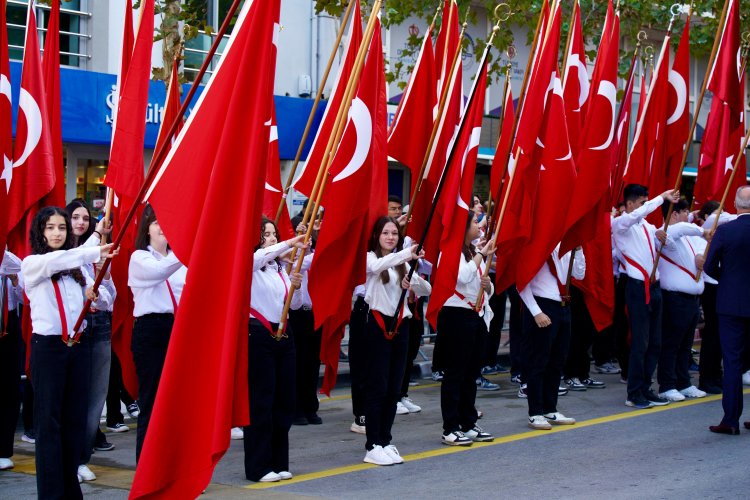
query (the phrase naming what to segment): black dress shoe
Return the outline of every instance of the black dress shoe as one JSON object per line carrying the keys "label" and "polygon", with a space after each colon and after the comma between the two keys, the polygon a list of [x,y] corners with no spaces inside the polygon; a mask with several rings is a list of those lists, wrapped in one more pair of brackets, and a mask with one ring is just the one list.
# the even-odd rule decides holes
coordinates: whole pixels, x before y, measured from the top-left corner
{"label": "black dress shoe", "polygon": [[750,421],[745,421],[747,422],[743,422],[745,423],[743,424],[745,428],[750,430]]}
{"label": "black dress shoe", "polygon": [[699,389],[709,394],[721,394],[723,389],[719,386],[715,384],[711,383],[704,383],[699,386]]}
{"label": "black dress shoe", "polygon": [[292,423],[294,425],[308,425],[308,419],[304,416],[297,416],[299,417],[295,417]]}
{"label": "black dress shoe", "polygon": [[739,429],[735,427],[732,427],[724,424],[720,424],[715,426],[709,426],[709,430],[712,432],[717,433],[731,435],[739,435]]}
{"label": "black dress shoe", "polygon": [[322,419],[315,413],[311,413],[313,414],[308,414],[306,417],[307,422],[312,425],[321,425],[322,423]]}

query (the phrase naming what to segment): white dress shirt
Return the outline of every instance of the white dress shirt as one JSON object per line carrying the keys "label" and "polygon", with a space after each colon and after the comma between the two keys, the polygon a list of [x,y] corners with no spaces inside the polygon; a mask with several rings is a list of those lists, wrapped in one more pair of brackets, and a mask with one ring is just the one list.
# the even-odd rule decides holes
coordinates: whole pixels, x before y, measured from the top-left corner
{"label": "white dress shirt", "polygon": [[[60,250],[42,254],[30,255],[23,260],[21,270],[24,276],[24,287],[30,303],[30,311],[33,333],[41,335],[62,335],[61,313],[59,309],[51,277],[57,273],[99,261],[101,250],[97,247],[91,248],[79,247],[71,250]],[[69,336],[74,335],[73,328],[82,310],[85,301],[84,288],[68,275],[64,275],[57,281],[64,307],[64,312]],[[97,300],[93,302],[94,307],[105,309],[111,305],[112,300],[106,289],[101,289]],[[93,281],[84,274],[87,282],[86,287],[93,285]],[[85,321],[81,328],[85,329]]]}
{"label": "white dress shirt", "polygon": [[295,296],[299,295],[300,301],[294,300],[298,298],[293,296],[293,302],[299,302],[298,307],[291,307],[295,310],[302,308],[309,310],[312,308],[312,301],[309,292],[308,284],[309,284],[309,272],[314,254],[314,252],[308,252],[303,259],[302,265],[300,271],[302,275],[302,282],[299,289],[295,290]]}
{"label": "white dress shirt", "polygon": [[147,250],[135,250],[131,256],[128,273],[128,284],[132,291],[134,300],[134,317],[140,317],[146,314],[174,313],[174,308],[167,281],[169,282],[176,303],[179,304],[180,295],[185,282],[187,268],[180,262],[172,251],[168,250],[167,256],[163,256],[149,245]]}
{"label": "white dress shirt", "polygon": [[[23,304],[23,283],[21,269],[22,261],[14,254],[6,250],[0,265],[0,275],[3,281],[3,294],[1,300],[7,302],[9,311],[17,309],[19,305]],[[12,281],[6,276],[16,274],[18,278],[18,286],[13,286]]]}
{"label": "white dress shirt", "polygon": [[[291,287],[290,281],[284,265],[278,265],[275,259],[290,249],[285,241],[268,247],[259,249],[254,253],[253,272],[251,291],[251,307],[257,314],[250,313],[251,318],[261,319],[257,316],[261,316],[270,323],[280,323],[286,296]],[[301,294],[295,292],[290,305],[292,309],[297,309],[302,306],[302,299]]]}
{"label": "white dress shirt", "polygon": [[[115,298],[116,300],[116,289],[113,281],[110,275],[109,279],[104,278],[101,282],[101,286],[107,289],[112,299],[112,303],[106,311],[112,312]],[[80,246],[90,248],[99,246],[100,242],[100,238],[94,233]],[[81,267],[83,271],[93,282],[96,278],[96,272],[94,264],[87,264]]]}
{"label": "white dress shirt", "polygon": [[[612,230],[615,244],[622,255],[626,273],[629,277],[644,282],[648,282],[654,267],[657,249],[660,245],[656,237],[656,228],[645,220],[645,217],[660,207],[665,200],[659,196],[646,202],[640,207],[629,213],[624,213],[612,220]],[[658,269],[654,278],[659,279]]]}
{"label": "white dress shirt", "polygon": [[[411,257],[411,248],[407,247],[401,251],[388,254],[383,257],[377,257],[375,253],[371,251],[367,254],[366,290],[365,299],[371,310],[377,311],[386,316],[395,316],[402,289],[398,273],[395,267],[408,262]],[[432,286],[415,272],[410,280],[411,289],[417,297],[430,295]],[[387,284],[380,279],[380,272],[387,270],[390,278]],[[403,313],[403,318],[408,318],[412,316],[410,310],[404,304]]]}
{"label": "white dress shirt", "polygon": [[[469,309],[474,309],[476,304],[474,302],[477,298],[481,289],[481,280],[486,264],[483,260],[479,268],[473,259],[466,260],[465,256],[461,253],[456,285],[454,294],[445,301],[444,306],[457,307]],[[494,285],[491,284],[491,293],[483,292],[482,297],[482,309],[478,312],[480,317],[483,317],[488,328],[493,316],[493,312],[489,306],[489,300],[494,292]]]}
{"label": "white dress shirt", "polygon": [[[535,276],[523,290],[519,291],[519,295],[530,312],[534,317],[542,312],[534,297],[544,298],[558,302],[562,301],[558,284],[565,285],[567,282],[571,252],[566,253],[561,259],[559,256],[559,243],[552,253],[552,259],[554,263],[557,277],[553,275],[549,267],[549,263],[545,262]],[[584,278],[586,269],[586,262],[584,254],[582,250],[576,250],[572,272],[572,276],[576,279],[580,280]]]}
{"label": "white dress shirt", "polygon": [[662,257],[659,262],[658,267],[661,276],[660,285],[663,290],[686,293],[692,295],[700,295],[704,288],[703,274],[696,283],[697,268],[695,262],[695,257],[702,252],[695,249],[692,241],[693,237],[701,238],[703,231],[697,225],[686,222],[679,222],[668,226],[667,231],[670,237],[662,248]]}

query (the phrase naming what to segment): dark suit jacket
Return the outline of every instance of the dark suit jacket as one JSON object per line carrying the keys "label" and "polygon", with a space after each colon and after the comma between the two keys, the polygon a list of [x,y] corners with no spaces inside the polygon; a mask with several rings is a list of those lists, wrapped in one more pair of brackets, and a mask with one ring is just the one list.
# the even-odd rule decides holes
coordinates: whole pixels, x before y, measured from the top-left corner
{"label": "dark suit jacket", "polygon": [[705,272],[719,281],[717,292],[717,313],[735,316],[750,317],[750,214],[742,215],[735,220],[719,227],[713,237],[704,267]]}

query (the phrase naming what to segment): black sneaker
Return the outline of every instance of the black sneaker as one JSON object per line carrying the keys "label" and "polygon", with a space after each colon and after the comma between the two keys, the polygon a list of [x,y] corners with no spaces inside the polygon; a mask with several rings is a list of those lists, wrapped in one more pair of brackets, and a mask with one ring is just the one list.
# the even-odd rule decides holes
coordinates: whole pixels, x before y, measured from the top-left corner
{"label": "black sneaker", "polygon": [[631,407],[638,409],[645,409],[650,408],[654,406],[654,404],[642,397],[634,397],[634,398],[626,400],[625,405]]}
{"label": "black sneaker", "polygon": [[606,388],[606,384],[602,381],[596,380],[591,378],[587,378],[585,379],[580,381],[581,383],[589,389],[601,389]]}
{"label": "black sneaker", "polygon": [[309,424],[314,425],[321,425],[322,423],[322,419],[317,414],[317,413],[306,414],[306,419]]}
{"label": "black sneaker", "polygon": [[664,406],[670,404],[669,400],[660,397],[656,394],[650,389],[644,392],[644,398],[655,406]]}
{"label": "black sneaker", "polygon": [[96,444],[95,443],[94,450],[99,451],[109,451],[114,449],[115,445],[105,440]]}
{"label": "black sneaker", "polygon": [[292,423],[292,425],[302,426],[307,425],[308,425],[308,419],[304,415],[300,415],[300,416],[295,417]]}

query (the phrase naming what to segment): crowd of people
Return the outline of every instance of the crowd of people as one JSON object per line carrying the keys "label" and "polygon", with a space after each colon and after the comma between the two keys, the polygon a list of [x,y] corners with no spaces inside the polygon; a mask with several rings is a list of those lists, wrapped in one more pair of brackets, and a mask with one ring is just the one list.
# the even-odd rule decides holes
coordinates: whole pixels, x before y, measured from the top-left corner
{"label": "crowd of people", "polygon": [[[710,431],[737,435],[742,408],[742,379],[750,367],[750,303],[746,288],[750,275],[750,185],[736,191],[737,216],[718,212],[712,201],[693,213],[676,190],[650,198],[644,186],[629,185],[612,219],[612,276],[617,294],[612,325],[597,333],[582,292],[569,281],[585,279],[587,260],[581,247],[562,255],[557,247],[524,289],[494,290],[494,241],[487,211],[477,196],[468,214],[454,292],[438,312],[432,378],[441,381],[442,443],[453,447],[494,440],[494,435],[478,425],[477,391],[500,389],[484,376],[509,370],[498,364],[498,351],[508,303],[510,307],[510,377],[528,403],[528,427],[544,430],[577,422],[559,411],[558,397],[568,392],[601,389],[605,383],[590,376],[591,358],[598,374],[617,374],[626,388],[625,404],[638,410],[723,392],[724,419]],[[113,304],[118,291],[108,273],[96,291],[92,285],[104,259],[117,256],[119,250],[104,242],[111,229],[104,219],[96,222],[84,200],[75,200],[65,208],[45,207],[36,214],[29,235],[32,253],[22,261],[6,250],[0,269],[3,313],[0,340],[0,469],[11,468],[17,418],[23,406],[24,441],[35,443],[38,497],[81,498],[80,482],[96,479],[87,465],[93,451],[112,449],[99,427],[105,405],[109,432],[128,432],[120,409],[121,401],[137,419],[136,462],[145,441],[187,270],[171,250],[152,207],[145,206],[129,266],[128,284],[135,300],[131,349],[139,386],[138,394],[127,394],[111,344]],[[314,240],[306,243],[302,235],[281,242],[278,226],[266,217],[259,223],[248,323],[248,378],[251,426],[232,429],[232,438],[244,440],[246,479],[268,483],[291,478],[288,434],[292,425],[319,425],[317,392],[321,332],[314,328],[314,307],[307,292],[307,272],[315,255]],[[432,265],[416,243],[404,235],[401,199],[391,196],[387,212],[372,227],[366,260],[366,281],[354,291],[348,338],[353,420],[350,431],[366,435],[364,462],[384,466],[404,463],[391,433],[396,414],[422,410],[408,395],[409,380],[425,327],[424,307],[431,293]],[[703,323],[698,385],[691,381],[692,346],[701,315]],[[24,292],[28,299],[31,330],[27,346],[20,334]],[[646,221],[657,209],[670,218],[665,231]],[[287,265],[301,248],[306,252],[300,272],[287,272]],[[25,350],[30,349],[30,379],[21,383]],[[87,299],[92,302],[79,331],[73,329]],[[292,294],[288,317],[282,317],[288,294]],[[717,216],[719,229],[712,231]]]}

